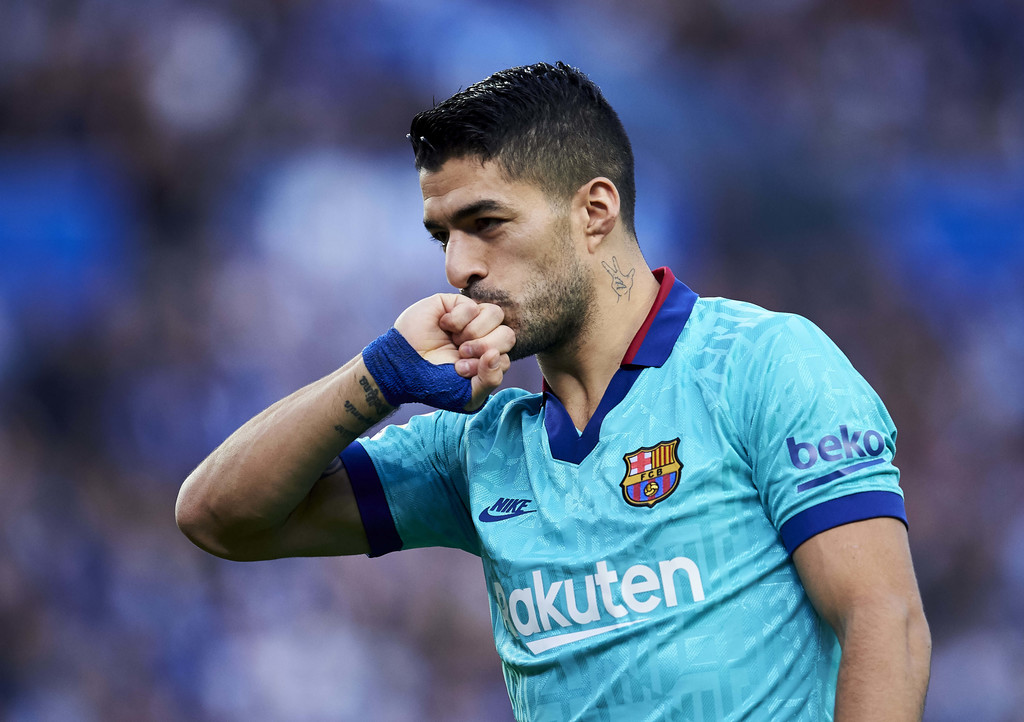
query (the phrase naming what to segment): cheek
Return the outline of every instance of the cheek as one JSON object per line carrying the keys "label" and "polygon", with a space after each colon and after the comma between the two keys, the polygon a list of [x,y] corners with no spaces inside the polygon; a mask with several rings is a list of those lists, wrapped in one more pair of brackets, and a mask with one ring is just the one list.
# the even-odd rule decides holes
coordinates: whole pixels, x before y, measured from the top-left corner
{"label": "cheek", "polygon": [[571,248],[566,244],[562,238],[546,235],[534,240],[524,266],[530,269],[532,276],[526,280],[540,281],[546,278],[557,277],[563,275],[566,268],[574,262]]}

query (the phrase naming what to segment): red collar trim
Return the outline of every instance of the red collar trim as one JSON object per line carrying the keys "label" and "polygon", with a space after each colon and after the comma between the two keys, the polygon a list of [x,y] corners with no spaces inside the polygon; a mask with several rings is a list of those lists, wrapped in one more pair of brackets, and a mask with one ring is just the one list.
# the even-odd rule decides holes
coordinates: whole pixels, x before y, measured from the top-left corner
{"label": "red collar trim", "polygon": [[622,360],[621,365],[632,364],[636,355],[639,351],[658,313],[669,294],[675,281],[675,276],[668,267],[662,267],[652,271],[660,286],[657,296],[644,322],[634,337]]}

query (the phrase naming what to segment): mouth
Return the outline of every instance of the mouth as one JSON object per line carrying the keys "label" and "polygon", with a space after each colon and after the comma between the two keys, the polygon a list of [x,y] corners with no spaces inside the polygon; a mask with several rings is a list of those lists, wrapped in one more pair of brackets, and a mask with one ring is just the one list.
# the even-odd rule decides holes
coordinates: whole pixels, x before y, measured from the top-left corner
{"label": "mouth", "polygon": [[460,293],[465,296],[478,303],[489,303],[506,309],[514,305],[510,296],[506,293],[501,291],[484,289],[479,288],[475,285],[471,285],[461,290]]}

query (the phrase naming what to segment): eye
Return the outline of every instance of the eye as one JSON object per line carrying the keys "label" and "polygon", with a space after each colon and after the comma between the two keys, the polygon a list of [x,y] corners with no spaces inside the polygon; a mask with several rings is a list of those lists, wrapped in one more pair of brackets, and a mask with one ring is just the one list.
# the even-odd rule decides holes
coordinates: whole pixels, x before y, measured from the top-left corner
{"label": "eye", "polygon": [[477,233],[485,233],[494,230],[504,223],[504,219],[489,217],[482,217],[475,220],[476,229]]}
{"label": "eye", "polygon": [[446,250],[447,245],[449,236],[447,232],[442,231],[438,231],[430,234],[431,240],[440,245],[442,251]]}

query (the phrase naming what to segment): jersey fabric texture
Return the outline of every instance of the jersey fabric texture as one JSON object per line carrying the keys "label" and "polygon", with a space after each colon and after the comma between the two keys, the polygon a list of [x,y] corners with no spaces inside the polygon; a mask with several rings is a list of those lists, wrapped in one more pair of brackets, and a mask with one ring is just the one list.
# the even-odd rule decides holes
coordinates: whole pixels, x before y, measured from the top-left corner
{"label": "jersey fabric texture", "polygon": [[896,430],[879,398],[833,343],[808,320],[725,299],[699,298],[666,269],[657,270],[661,292],[587,427],[580,433],[555,395],[500,390],[476,416],[438,411],[349,446],[343,456],[375,556],[402,548],[441,546],[461,549],[482,557],[495,641],[517,720],[831,720],[840,652],[835,635],[811,608],[789,555],[801,543],[829,527],[885,515],[907,521],[893,457]]}

